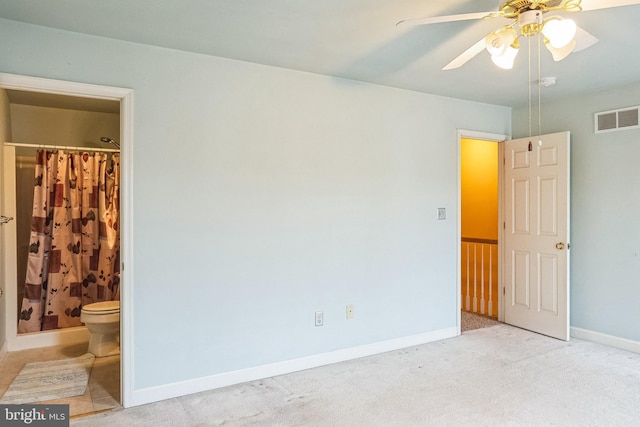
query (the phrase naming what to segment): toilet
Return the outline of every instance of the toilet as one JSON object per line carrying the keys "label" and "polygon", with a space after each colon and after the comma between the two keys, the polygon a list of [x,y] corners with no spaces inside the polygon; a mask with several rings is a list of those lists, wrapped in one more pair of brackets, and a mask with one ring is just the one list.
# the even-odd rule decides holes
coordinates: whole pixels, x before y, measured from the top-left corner
{"label": "toilet", "polygon": [[90,336],[88,351],[96,357],[104,357],[120,354],[119,338],[120,330],[120,301],[105,301],[90,304],[83,306],[81,312],[81,320],[86,326],[89,332]]}

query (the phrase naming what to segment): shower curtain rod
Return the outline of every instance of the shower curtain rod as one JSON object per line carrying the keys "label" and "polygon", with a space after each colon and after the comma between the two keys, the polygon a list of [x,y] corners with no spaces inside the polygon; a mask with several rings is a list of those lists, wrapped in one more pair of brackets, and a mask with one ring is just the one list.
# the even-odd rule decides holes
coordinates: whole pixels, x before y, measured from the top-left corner
{"label": "shower curtain rod", "polygon": [[54,145],[38,144],[22,143],[4,142],[4,146],[27,147],[44,149],[59,150],[80,151],[101,152],[105,152],[118,153],[121,151],[119,149],[95,148],[72,146],[62,146]]}

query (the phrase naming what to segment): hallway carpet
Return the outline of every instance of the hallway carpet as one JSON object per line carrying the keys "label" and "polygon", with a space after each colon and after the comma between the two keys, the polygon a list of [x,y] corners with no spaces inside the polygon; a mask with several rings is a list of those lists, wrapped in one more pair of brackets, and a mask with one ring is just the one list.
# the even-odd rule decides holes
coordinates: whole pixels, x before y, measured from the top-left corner
{"label": "hallway carpet", "polygon": [[482,315],[464,311],[461,311],[461,331],[464,332],[472,330],[477,329],[488,327],[500,324],[501,322],[487,316]]}
{"label": "hallway carpet", "polygon": [[292,426],[564,426],[637,426],[640,419],[640,355],[577,339],[565,342],[501,324],[495,326],[469,331],[455,338],[350,361],[168,400],[147,405],[72,420],[72,426]]}

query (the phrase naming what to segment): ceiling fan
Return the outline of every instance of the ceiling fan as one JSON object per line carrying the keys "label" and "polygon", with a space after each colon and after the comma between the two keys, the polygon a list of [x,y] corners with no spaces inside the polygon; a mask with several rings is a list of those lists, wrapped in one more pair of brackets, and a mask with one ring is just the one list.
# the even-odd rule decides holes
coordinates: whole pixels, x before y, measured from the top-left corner
{"label": "ceiling fan", "polygon": [[417,18],[399,21],[396,25],[420,25],[479,19],[505,18],[513,21],[495,30],[469,48],[444,67],[443,71],[459,68],[485,49],[490,53],[494,63],[502,68],[511,69],[520,45],[519,39],[523,37],[529,38],[540,34],[546,47],[551,53],[555,61],[563,60],[568,54],[582,50],[596,43],[598,39],[576,25],[574,21],[558,15],[544,16],[550,12],[571,12],[588,11],[630,5],[640,4],[640,0],[510,0],[503,3],[497,11]]}

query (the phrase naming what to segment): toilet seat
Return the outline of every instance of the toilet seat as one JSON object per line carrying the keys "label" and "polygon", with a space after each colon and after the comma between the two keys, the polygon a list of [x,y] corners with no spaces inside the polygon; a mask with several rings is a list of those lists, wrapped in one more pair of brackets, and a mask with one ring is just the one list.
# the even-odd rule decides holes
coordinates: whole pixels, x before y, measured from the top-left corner
{"label": "toilet seat", "polygon": [[82,307],[82,311],[88,314],[95,315],[105,315],[119,313],[120,309],[120,301],[105,301],[103,302],[99,302],[86,305]]}

